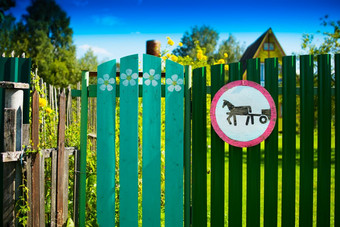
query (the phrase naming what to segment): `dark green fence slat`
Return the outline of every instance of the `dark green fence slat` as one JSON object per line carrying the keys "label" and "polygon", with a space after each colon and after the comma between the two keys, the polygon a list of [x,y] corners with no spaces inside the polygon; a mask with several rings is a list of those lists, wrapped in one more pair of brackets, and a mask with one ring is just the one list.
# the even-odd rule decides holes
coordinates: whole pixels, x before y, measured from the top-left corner
{"label": "dark green fence slat", "polygon": [[207,158],[206,125],[206,68],[199,68],[193,70],[192,103],[192,164],[192,210],[193,226],[197,227],[200,226],[206,226],[207,224]]}
{"label": "dark green fence slat", "polygon": [[79,225],[81,226],[85,226],[85,217],[86,197],[86,164],[87,142],[87,130],[88,108],[88,94],[87,96],[89,77],[89,72],[83,70],[82,75],[82,79],[81,102],[81,121],[80,150],[80,178],[79,201]]}
{"label": "dark green fence slat", "polygon": [[[27,83],[30,84],[31,80],[31,59],[29,58],[19,58],[18,63],[18,81],[23,83]],[[24,90],[23,112],[23,123],[25,124],[29,124],[29,119],[30,99],[30,91],[31,90],[28,89]]]}
{"label": "dark green fence slat", "polygon": [[[211,226],[224,226],[224,197],[225,165],[225,161],[224,142],[216,133],[211,126]],[[225,83],[225,74],[224,65],[212,65],[211,68],[211,100],[217,92]]]}
{"label": "dark green fence slat", "polygon": [[282,162],[282,226],[295,226],[295,190],[296,146],[296,140],[295,136],[296,132],[296,68],[296,60],[295,56],[288,56],[283,58],[283,102],[282,106],[283,114],[283,129]]}
{"label": "dark green fence slat", "polygon": [[185,70],[184,79],[185,80],[184,91],[185,100],[184,107],[185,108],[184,123],[184,178],[185,186],[184,191],[184,227],[190,227],[191,221],[191,192],[191,84],[192,70],[191,66],[185,66]]}
{"label": "dark green fence slat", "polygon": [[[230,227],[236,226],[234,227],[242,226],[242,172],[243,156],[242,152],[242,148],[236,147],[229,145],[229,193],[228,198],[229,202],[228,217],[228,222]],[[229,78],[229,82],[240,80],[242,79],[241,70],[241,63],[232,63],[230,65]]]}
{"label": "dark green fence slat", "polygon": [[[264,166],[265,170],[264,175],[264,226],[277,226],[277,203],[278,175],[278,120],[272,133],[265,141],[265,155]],[[266,77],[265,82],[265,87],[270,94],[275,102],[277,111],[278,109],[278,58],[265,59],[265,73]]]}
{"label": "dark green fence slat", "polygon": [[300,109],[301,110],[300,117],[300,189],[300,200],[299,209],[300,215],[299,222],[300,226],[312,226],[313,222],[313,166],[314,152],[313,148],[314,140],[313,142],[314,132],[314,98],[313,94],[314,82],[313,70],[314,64],[313,59],[313,55],[305,55],[300,57],[300,70],[301,74],[300,79],[300,87],[301,91],[300,102],[301,102]]}
{"label": "dark green fence slat", "polygon": [[335,205],[334,218],[335,226],[338,227],[340,226],[340,215],[335,215],[340,213],[340,208],[340,54],[336,54],[335,57],[335,87],[336,91],[335,100],[335,108],[336,113],[335,118]]}
{"label": "dark green fence slat", "polygon": [[[247,226],[260,226],[260,167],[261,157],[260,148],[260,144],[255,146],[247,148],[247,209],[246,207],[247,213],[246,220]],[[249,59],[247,62],[247,80],[254,81],[252,82],[260,83],[260,59],[259,58],[255,59]]]}
{"label": "dark green fence slat", "polygon": [[318,181],[317,188],[317,226],[330,226],[330,169],[331,147],[331,94],[330,90],[331,82],[330,55],[318,55],[318,86],[319,90],[318,95],[318,173],[317,177]]}
{"label": "dark green fence slat", "polygon": [[120,68],[122,73],[120,79],[120,149],[119,172],[120,190],[119,194],[120,204],[120,226],[123,227],[138,226],[138,55],[129,55],[131,56],[124,57],[120,59]]}

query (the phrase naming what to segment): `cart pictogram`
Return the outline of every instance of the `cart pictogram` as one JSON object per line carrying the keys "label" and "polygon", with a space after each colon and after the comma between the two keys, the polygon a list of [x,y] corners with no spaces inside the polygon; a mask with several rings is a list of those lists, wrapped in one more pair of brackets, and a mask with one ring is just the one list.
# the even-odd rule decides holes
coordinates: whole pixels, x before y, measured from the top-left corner
{"label": "cart pictogram", "polygon": [[247,117],[245,125],[248,125],[250,120],[252,125],[254,124],[254,117],[259,117],[259,122],[263,124],[265,124],[269,119],[270,121],[271,114],[271,110],[269,109],[263,109],[261,110],[261,114],[252,113],[252,109],[251,106],[235,106],[230,102],[226,100],[223,100],[223,104],[222,107],[223,109],[226,105],[227,106],[230,112],[225,113],[230,116],[226,117],[228,122],[231,126],[232,123],[230,119],[233,117],[234,126],[238,125],[237,124],[237,120],[236,116],[247,116]]}

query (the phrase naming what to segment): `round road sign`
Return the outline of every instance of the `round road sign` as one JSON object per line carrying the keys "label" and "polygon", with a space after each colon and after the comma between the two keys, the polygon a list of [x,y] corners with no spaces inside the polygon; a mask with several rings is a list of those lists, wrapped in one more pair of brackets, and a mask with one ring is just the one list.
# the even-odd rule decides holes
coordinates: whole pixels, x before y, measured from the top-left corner
{"label": "round road sign", "polygon": [[257,145],[268,137],[274,128],[277,117],[275,103],[268,91],[258,84],[254,82],[245,80],[240,80],[229,83],[224,86],[217,92],[212,101],[210,113],[212,125],[216,133],[226,142],[234,146],[241,147],[249,147]]}

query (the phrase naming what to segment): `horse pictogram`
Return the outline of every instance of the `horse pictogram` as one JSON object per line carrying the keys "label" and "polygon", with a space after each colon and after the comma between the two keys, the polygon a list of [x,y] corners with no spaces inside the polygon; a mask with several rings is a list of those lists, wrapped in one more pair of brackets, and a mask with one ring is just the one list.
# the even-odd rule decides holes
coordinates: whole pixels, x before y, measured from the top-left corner
{"label": "horse pictogram", "polygon": [[252,109],[251,106],[234,106],[233,104],[226,100],[223,100],[223,104],[222,107],[223,109],[226,105],[227,106],[230,112],[225,113],[230,116],[227,117],[228,124],[229,122],[230,126],[232,123],[230,119],[233,117],[234,126],[238,125],[237,124],[237,119],[236,117],[237,115],[242,116],[247,116],[246,123],[244,124],[248,125],[250,120],[252,125],[254,124],[254,117],[257,116],[259,117],[259,122],[263,124],[265,124],[269,119],[270,121],[271,114],[271,110],[269,109],[263,109],[261,112],[261,114],[258,114],[252,113]]}

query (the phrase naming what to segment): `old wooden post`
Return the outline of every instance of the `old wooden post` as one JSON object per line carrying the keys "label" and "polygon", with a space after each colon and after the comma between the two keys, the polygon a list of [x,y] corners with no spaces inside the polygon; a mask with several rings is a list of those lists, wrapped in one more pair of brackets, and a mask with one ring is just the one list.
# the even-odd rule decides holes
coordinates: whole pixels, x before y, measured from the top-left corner
{"label": "old wooden post", "polygon": [[4,141],[3,151],[1,155],[2,161],[2,171],[3,175],[2,184],[2,222],[3,226],[15,226],[16,224],[15,203],[19,196],[19,186],[21,183],[21,167],[18,161],[22,152],[22,136],[23,114],[23,104],[24,94],[23,89],[29,89],[29,84],[2,81],[0,83],[0,87],[5,89],[4,116],[4,128],[3,143]]}
{"label": "old wooden post", "polygon": [[[57,226],[63,226],[66,222],[68,213],[67,204],[67,186],[66,186],[68,178],[68,171],[66,171],[68,164],[68,154],[65,153],[65,120],[66,98],[64,92],[61,92],[59,99],[59,113],[58,136],[58,155],[57,174],[58,172],[57,179]],[[65,190],[66,187],[66,192]]]}
{"label": "old wooden post", "polygon": [[146,46],[146,52],[147,54],[159,57],[160,56],[161,46],[161,42],[156,40],[148,40]]}

